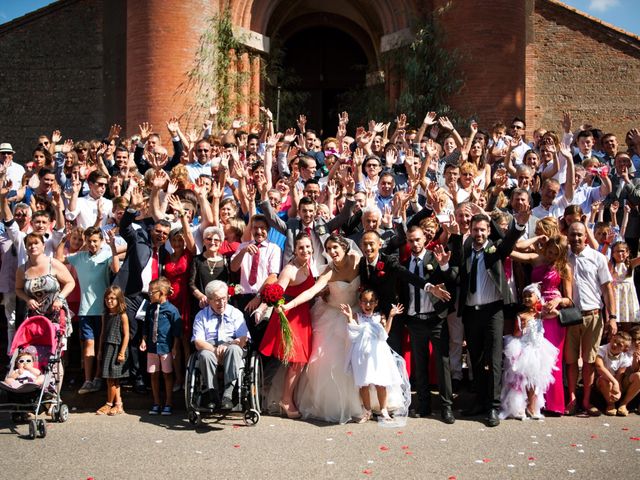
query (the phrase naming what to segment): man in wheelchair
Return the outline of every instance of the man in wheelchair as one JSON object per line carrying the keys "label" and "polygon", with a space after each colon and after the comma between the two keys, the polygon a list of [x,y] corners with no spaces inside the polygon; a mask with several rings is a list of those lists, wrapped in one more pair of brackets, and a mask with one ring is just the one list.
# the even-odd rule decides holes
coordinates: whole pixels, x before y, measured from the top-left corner
{"label": "man in wheelchair", "polygon": [[[244,349],[250,337],[248,329],[242,312],[228,303],[228,287],[226,283],[215,279],[206,286],[205,291],[209,304],[197,314],[194,320],[192,341],[197,351],[198,359],[197,364],[200,371],[202,383],[202,395],[200,405],[213,410],[219,406],[224,409],[234,409],[233,395],[241,380],[241,371],[244,365],[243,361]],[[224,388],[221,402],[219,398],[218,389],[217,368],[220,363],[223,367],[224,375]]]}

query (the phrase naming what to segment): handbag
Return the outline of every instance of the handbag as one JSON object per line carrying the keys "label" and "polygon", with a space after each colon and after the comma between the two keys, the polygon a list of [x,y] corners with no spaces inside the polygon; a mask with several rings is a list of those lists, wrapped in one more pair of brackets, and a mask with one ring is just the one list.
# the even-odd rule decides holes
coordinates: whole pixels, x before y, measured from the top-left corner
{"label": "handbag", "polygon": [[583,320],[581,312],[576,306],[565,308],[560,310],[558,318],[561,326],[566,327],[582,324]]}

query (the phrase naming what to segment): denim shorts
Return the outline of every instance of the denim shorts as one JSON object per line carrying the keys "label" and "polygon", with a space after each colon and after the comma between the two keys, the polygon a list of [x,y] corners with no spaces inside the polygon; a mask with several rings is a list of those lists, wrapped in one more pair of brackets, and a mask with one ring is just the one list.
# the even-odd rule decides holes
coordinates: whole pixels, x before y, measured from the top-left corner
{"label": "denim shorts", "polygon": [[102,322],[102,316],[79,316],[80,340],[95,340],[99,339],[101,330]]}

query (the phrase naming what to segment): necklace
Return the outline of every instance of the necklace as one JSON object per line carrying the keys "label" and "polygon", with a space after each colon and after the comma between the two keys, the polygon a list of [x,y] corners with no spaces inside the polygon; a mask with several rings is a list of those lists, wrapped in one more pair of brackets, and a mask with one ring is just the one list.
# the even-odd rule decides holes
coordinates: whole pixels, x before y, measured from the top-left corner
{"label": "necklace", "polygon": [[207,262],[207,266],[209,270],[210,275],[213,275],[213,273],[218,263],[222,258],[223,257],[217,256],[216,257],[206,258]]}

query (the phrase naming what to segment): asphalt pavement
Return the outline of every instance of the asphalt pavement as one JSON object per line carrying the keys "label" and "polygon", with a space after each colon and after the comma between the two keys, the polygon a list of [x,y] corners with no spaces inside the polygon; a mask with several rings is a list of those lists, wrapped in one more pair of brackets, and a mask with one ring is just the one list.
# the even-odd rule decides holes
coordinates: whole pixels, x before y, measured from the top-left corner
{"label": "asphalt pavement", "polygon": [[63,424],[49,423],[47,438],[28,440],[27,425],[13,425],[4,414],[0,419],[0,467],[7,479],[170,479],[204,478],[299,479],[332,478],[453,479],[614,479],[618,480],[636,478],[640,459],[640,416],[584,418],[578,417],[548,418],[543,421],[503,421],[498,428],[486,428],[479,419],[460,419],[453,425],[444,425],[437,418],[411,419],[401,428],[383,428],[373,421],[363,424],[331,425],[266,416],[254,427],[245,427],[240,416],[208,419],[198,429],[190,425],[179,410],[171,417],[152,417],[139,408],[115,417],[97,416],[91,412],[72,411],[69,421]]}

